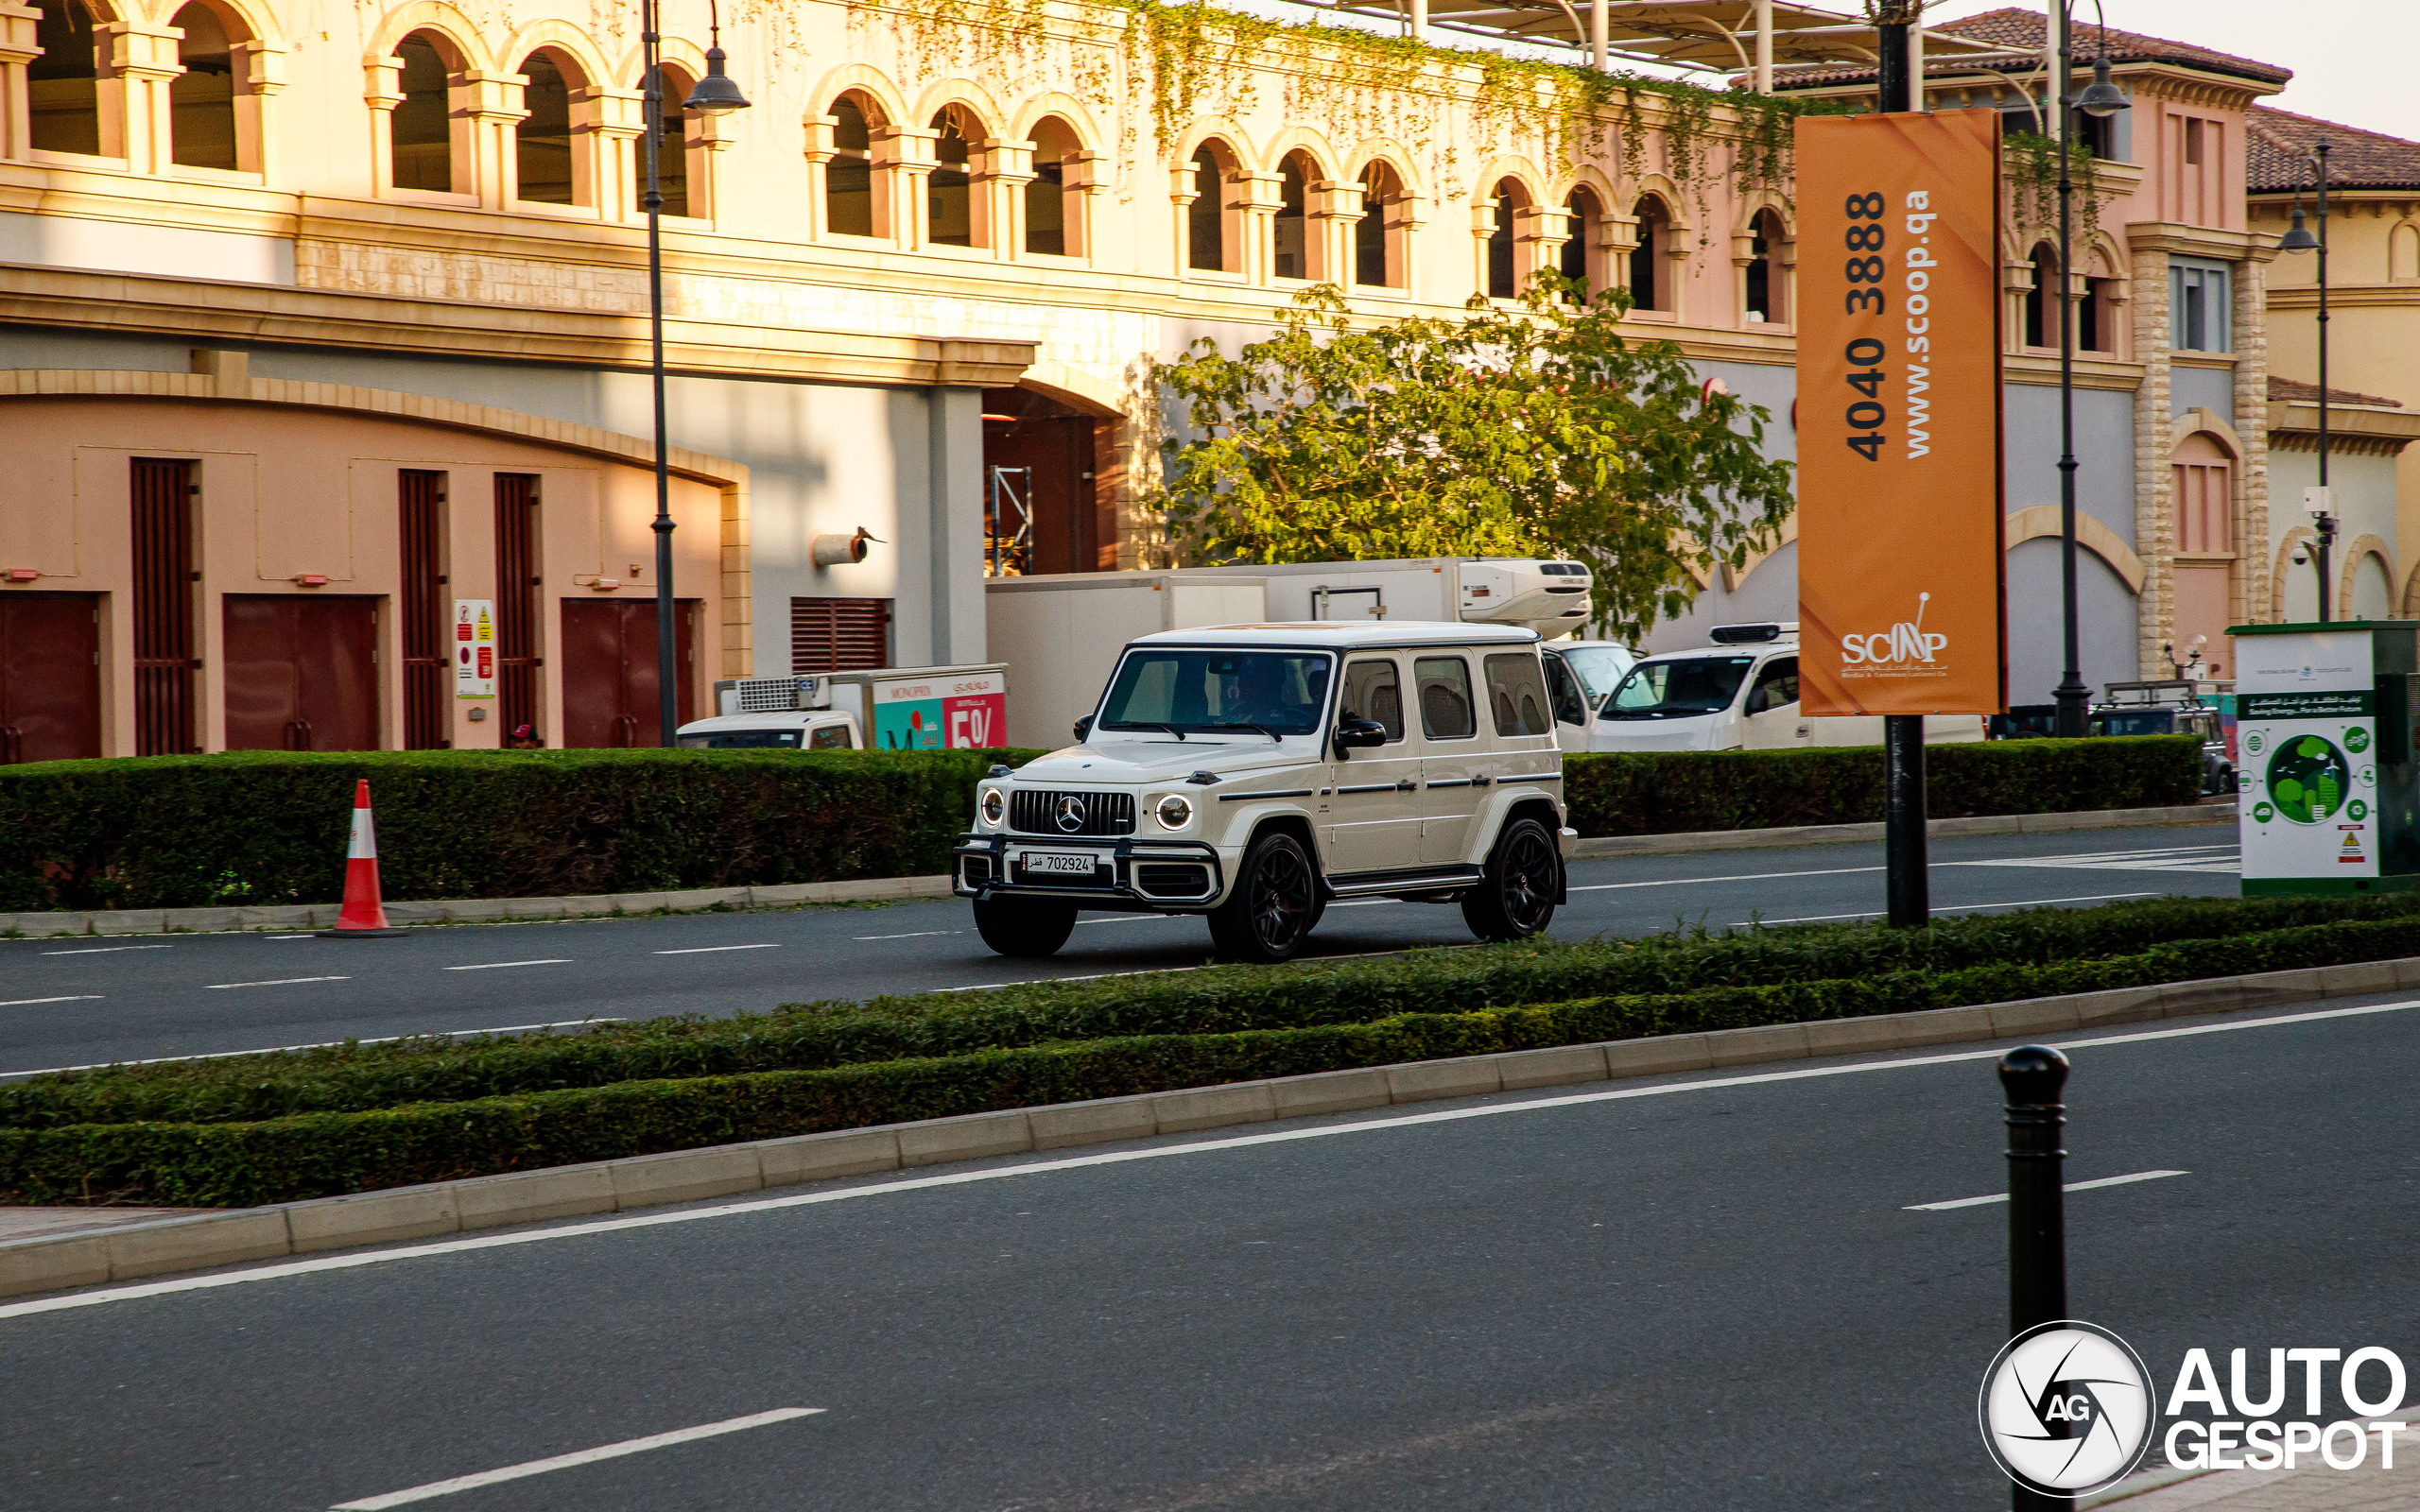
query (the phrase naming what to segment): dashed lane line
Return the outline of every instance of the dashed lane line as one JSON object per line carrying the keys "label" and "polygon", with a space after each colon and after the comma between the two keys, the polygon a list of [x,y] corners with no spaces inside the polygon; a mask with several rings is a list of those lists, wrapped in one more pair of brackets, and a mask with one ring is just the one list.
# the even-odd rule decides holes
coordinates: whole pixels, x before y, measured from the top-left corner
{"label": "dashed lane line", "polygon": [[226,984],[206,984],[204,989],[216,990],[285,985],[292,985],[350,980],[350,976],[307,976],[307,977]]}
{"label": "dashed lane line", "polygon": [[127,951],[165,949],[173,947],[167,943],[112,947],[84,948],[68,950],[47,951],[39,953],[46,956],[64,955],[77,955],[88,954],[108,954]]}
{"label": "dashed lane line", "polygon": [[[2184,1170],[2153,1170],[2115,1177],[2066,1183],[2062,1190],[2068,1192],[2095,1190],[2189,1175]],[[1902,1211],[1940,1211],[1995,1204],[2011,1200],[2006,1193],[1909,1206]]]}
{"label": "dashed lane line", "polygon": [[501,1483],[817,1415],[826,1409],[789,1407],[629,1440],[339,1503],[331,1512],[375,1512]]}
{"label": "dashed lane line", "polygon": [[104,995],[68,995],[0,1002],[0,1007],[42,1005],[79,1001],[100,1001]]}
{"label": "dashed lane line", "polygon": [[778,943],[758,943],[708,947],[662,950],[651,953],[660,955],[673,955],[782,948]]}
{"label": "dashed lane line", "polygon": [[498,963],[484,963],[446,967],[441,969],[450,971],[463,971],[502,969],[556,964],[574,964],[570,958],[549,958]]}

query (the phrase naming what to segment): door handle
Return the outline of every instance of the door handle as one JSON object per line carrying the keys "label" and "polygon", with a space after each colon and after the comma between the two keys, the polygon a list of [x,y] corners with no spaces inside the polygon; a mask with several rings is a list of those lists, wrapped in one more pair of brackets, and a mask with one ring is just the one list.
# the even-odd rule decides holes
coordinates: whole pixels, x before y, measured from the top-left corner
{"label": "door handle", "polygon": [[1417,792],[1418,784],[1413,781],[1407,779],[1398,781],[1394,787],[1396,791],[1405,793]]}
{"label": "door handle", "polygon": [[620,747],[629,748],[635,747],[635,735],[638,725],[636,716],[627,713],[616,716],[614,721],[617,740]]}

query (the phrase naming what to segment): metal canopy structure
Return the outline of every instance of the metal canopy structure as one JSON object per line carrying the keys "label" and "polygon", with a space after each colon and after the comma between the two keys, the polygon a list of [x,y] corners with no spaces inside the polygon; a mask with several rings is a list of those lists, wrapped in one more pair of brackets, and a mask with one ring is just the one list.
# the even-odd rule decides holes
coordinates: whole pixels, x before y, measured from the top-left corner
{"label": "metal canopy structure", "polygon": [[[1599,69],[1610,69],[1617,60],[1746,76],[1758,93],[1771,93],[1773,67],[1876,60],[1879,37],[1874,25],[1858,17],[1783,0],[1339,0],[1326,8],[1402,23],[1409,36],[1424,39],[1431,26],[1506,41],[1585,50]],[[1929,50],[1987,53],[2004,50],[1943,32],[1923,38]]]}

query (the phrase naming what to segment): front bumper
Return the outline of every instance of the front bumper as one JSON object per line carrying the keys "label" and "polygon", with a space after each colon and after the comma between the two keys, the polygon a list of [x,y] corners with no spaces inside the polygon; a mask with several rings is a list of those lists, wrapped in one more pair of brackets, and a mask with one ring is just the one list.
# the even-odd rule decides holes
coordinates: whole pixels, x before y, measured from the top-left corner
{"label": "front bumper", "polygon": [[[963,833],[953,850],[953,892],[965,898],[1020,897],[1088,903],[1096,907],[1169,912],[1201,912],[1216,904],[1225,892],[1225,866],[1218,850],[1205,842],[1124,837],[1110,839],[1064,839],[1007,833],[989,834]],[[1021,861],[1026,851],[1090,851],[1097,857],[1093,878],[1028,872]],[[1192,890],[1194,868],[1199,868],[1200,890]]]}

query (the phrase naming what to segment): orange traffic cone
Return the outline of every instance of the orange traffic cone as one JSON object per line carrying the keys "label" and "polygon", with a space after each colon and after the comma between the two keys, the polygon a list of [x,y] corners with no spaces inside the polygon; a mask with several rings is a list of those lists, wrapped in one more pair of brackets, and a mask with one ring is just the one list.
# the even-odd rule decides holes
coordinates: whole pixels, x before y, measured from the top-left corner
{"label": "orange traffic cone", "polygon": [[336,929],[320,932],[323,937],[373,937],[396,936],[404,932],[391,928],[383,909],[378,873],[374,826],[368,782],[365,778],[357,782],[348,857],[344,900]]}

